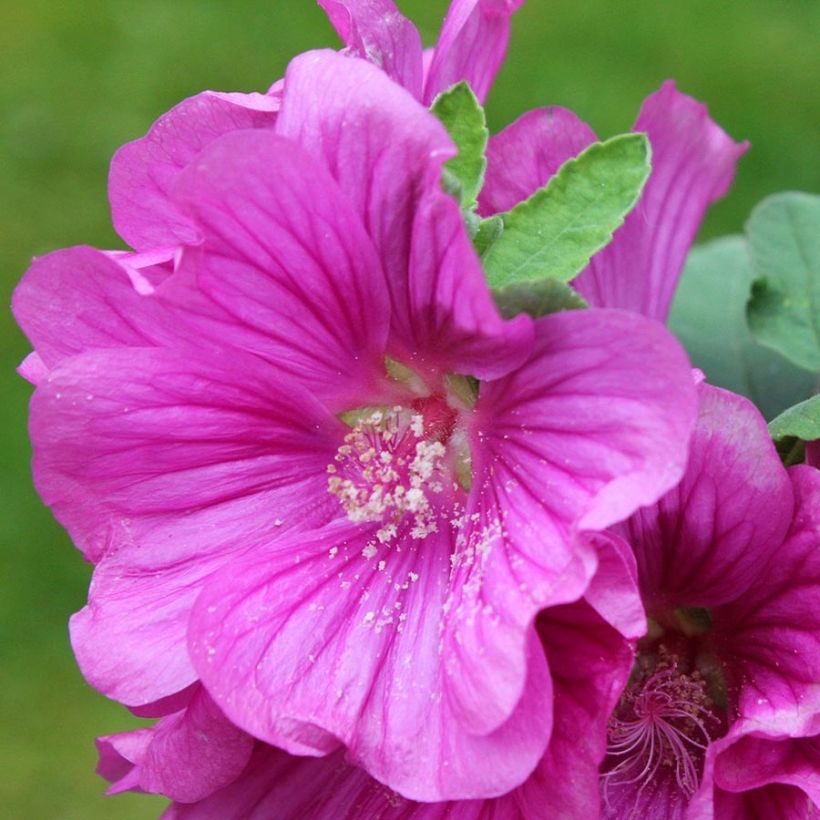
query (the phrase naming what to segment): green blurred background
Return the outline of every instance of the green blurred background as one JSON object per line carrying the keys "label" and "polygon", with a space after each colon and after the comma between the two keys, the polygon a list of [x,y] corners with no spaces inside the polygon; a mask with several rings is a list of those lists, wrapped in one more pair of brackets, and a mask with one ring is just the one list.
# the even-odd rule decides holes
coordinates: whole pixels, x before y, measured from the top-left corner
{"label": "green blurred background", "polygon": [[[32,256],[75,243],[120,247],[110,225],[106,197],[107,164],[114,149],[142,134],[157,116],[184,97],[202,90],[264,90],[282,73],[289,57],[308,48],[337,45],[332,31],[313,0],[81,0],[0,0],[0,155],[2,162],[0,217],[0,269],[3,305]],[[712,114],[735,138],[750,138],[754,147],[741,164],[734,191],[709,214],[702,236],[738,230],[755,202],[770,192],[793,188],[820,192],[818,152],[820,53],[820,3],[816,0],[747,0],[726,5],[707,0],[554,0],[531,0],[516,17],[509,58],[487,106],[494,131],[530,107],[557,103],[575,109],[604,136],[628,129],[643,97],[671,76],[681,89],[709,103]],[[155,818],[164,801],[141,796],[101,797],[104,785],[94,774],[93,736],[133,726],[136,721],[85,686],[74,665],[67,639],[66,618],[84,603],[90,571],[38,500],[31,486],[25,419],[29,387],[13,373],[28,346],[5,309],[2,313],[2,444],[0,513],[0,814],[13,819]],[[445,0],[404,0],[401,8],[418,23],[426,44],[433,43],[446,6]]]}

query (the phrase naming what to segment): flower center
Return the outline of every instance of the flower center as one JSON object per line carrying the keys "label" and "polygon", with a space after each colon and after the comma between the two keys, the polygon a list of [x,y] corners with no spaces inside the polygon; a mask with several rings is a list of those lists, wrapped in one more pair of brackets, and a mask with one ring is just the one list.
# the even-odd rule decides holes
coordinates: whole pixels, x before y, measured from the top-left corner
{"label": "flower center", "polygon": [[[470,457],[466,434],[460,424],[459,411],[453,408],[443,394],[411,399],[407,406],[367,407],[342,414],[341,418],[352,428],[339,448],[332,464],[328,466],[328,491],[338,498],[349,519],[354,522],[381,522],[375,537],[379,543],[388,544],[408,534],[413,539],[422,539],[439,530],[439,519],[452,510],[454,493],[461,493],[465,487],[464,477],[469,475]],[[376,552],[375,542],[371,551]]]}
{"label": "flower center", "polygon": [[609,804],[613,789],[629,786],[632,797],[633,813],[638,811],[639,797],[648,790],[667,785],[687,802],[699,787],[705,751],[712,739],[722,733],[723,727],[720,710],[710,694],[710,680],[660,643],[655,652],[639,655],[632,677],[609,722],[607,754],[603,769],[602,782],[604,799]]}

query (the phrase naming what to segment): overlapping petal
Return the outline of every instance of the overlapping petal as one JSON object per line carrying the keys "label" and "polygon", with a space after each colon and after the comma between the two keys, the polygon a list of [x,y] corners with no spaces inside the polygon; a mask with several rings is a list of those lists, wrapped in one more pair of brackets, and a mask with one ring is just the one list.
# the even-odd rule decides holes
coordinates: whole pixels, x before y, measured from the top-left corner
{"label": "overlapping petal", "polygon": [[748,400],[724,390],[701,383],[699,416],[692,442],[684,480],[658,503],[638,511],[621,530],[636,552],[644,601],[650,611],[667,606],[707,607],[733,600],[751,585],[765,562],[782,542],[792,518],[793,507],[791,483],[770,438],[764,418]]}
{"label": "overlapping petal", "polygon": [[341,409],[372,388],[381,372],[389,319],[389,311],[383,274],[371,244],[348,200],[325,169],[294,143],[274,134],[246,131],[229,134],[218,140],[184,171],[175,189],[175,196],[202,229],[203,243],[184,254],[179,271],[184,276],[189,269],[204,292],[240,326],[249,326],[268,341],[264,355]]}
{"label": "overlapping petal", "polygon": [[178,175],[208,144],[221,135],[235,130],[254,128],[271,128],[275,122],[280,100],[275,95],[229,93],[206,91],[183,101],[157,120],[146,136],[125,145],[116,153],[112,161],[109,179],[109,194],[115,228],[125,241],[139,251],[197,241],[198,236],[196,229],[171,199],[170,192]]}
{"label": "overlapping petal", "polygon": [[299,142],[317,161],[324,162],[360,215],[382,261],[392,302],[391,334],[396,348],[424,362],[448,356],[443,363],[477,376],[495,376],[525,358],[531,333],[525,316],[510,324],[501,321],[491,299],[477,258],[467,238],[457,206],[440,191],[440,167],[456,150],[439,120],[371,64],[329,52],[311,52],[296,59],[289,65],[277,132]]}
{"label": "overlapping petal", "polygon": [[716,609],[713,614],[720,639],[728,648],[728,659],[740,688],[737,707],[741,717],[758,730],[794,736],[820,732],[820,473],[811,467],[799,466],[789,470],[795,494],[795,514],[786,540],[758,568],[760,574],[755,584],[730,603]]}
{"label": "overlapping petal", "polygon": [[569,110],[559,107],[550,107],[530,111],[489,139],[487,151],[487,167],[485,183],[479,196],[479,212],[484,216],[507,211],[530,196],[549,181],[563,163],[575,156],[596,140],[596,135],[589,126]]}
{"label": "overlapping petal", "polygon": [[204,691],[200,687],[183,710],[164,718],[150,729],[140,729],[121,734],[98,738],[97,744],[100,755],[99,773],[112,782],[108,795],[133,790],[160,794],[185,803],[199,801],[233,782],[242,773],[249,761],[254,745],[252,738],[229,723]]}
{"label": "overlapping petal", "polygon": [[510,376],[482,385],[473,431],[474,487],[467,516],[470,523],[453,557],[456,576],[448,638],[466,654],[480,651],[494,661],[486,664],[479,685],[457,665],[450,672],[452,695],[474,731],[491,729],[511,710],[524,681],[522,636],[538,609],[580,598],[596,566],[592,549],[576,538],[581,529],[602,529],[656,498],[661,490],[673,486],[683,472],[695,405],[695,392],[684,353],[660,326],[633,315],[617,312],[591,311],[558,314],[539,320],[532,359]]}
{"label": "overlapping petal", "polygon": [[422,87],[422,53],[421,38],[414,24],[402,15],[392,0],[318,0],[330,21],[351,53],[360,58],[368,60],[380,68],[392,79],[405,88],[417,99],[421,97]]}
{"label": "overlapping petal", "polygon": [[429,105],[438,94],[460,81],[467,81],[478,98],[482,103],[488,94],[496,74],[505,56],[510,34],[510,17],[523,4],[523,0],[452,0],[425,76],[423,101]]}
{"label": "overlapping petal", "polygon": [[594,257],[587,269],[575,279],[574,285],[592,305],[628,309],[665,322],[686,256],[708,206],[726,193],[732,181],[737,160],[748,149],[748,143],[735,143],[709,116],[706,106],[679,92],[673,82],[669,81],[644,101],[633,130],[647,133],[652,149],[652,173],[639,202],[606,248]]}
{"label": "overlapping petal", "polygon": [[544,751],[551,724],[551,691],[544,657],[532,632],[527,655],[529,681],[515,712],[496,732],[472,735],[453,717],[442,675],[451,648],[441,645],[441,624],[448,593],[450,534],[429,535],[418,549],[406,542],[401,550],[383,548],[373,555],[366,549],[369,539],[346,521],[314,534],[293,538],[229,566],[202,592],[191,621],[191,655],[203,682],[232,720],[254,735],[298,754],[325,754],[343,741],[352,757],[378,779],[410,798],[425,800],[496,796],[524,781]]}

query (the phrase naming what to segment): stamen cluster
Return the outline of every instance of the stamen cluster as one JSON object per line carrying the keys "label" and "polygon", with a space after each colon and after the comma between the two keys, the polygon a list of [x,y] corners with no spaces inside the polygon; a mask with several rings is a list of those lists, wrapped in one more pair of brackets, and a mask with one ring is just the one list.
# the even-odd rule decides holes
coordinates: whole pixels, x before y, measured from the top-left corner
{"label": "stamen cluster", "polygon": [[[698,670],[685,671],[679,657],[660,647],[658,660],[650,663],[643,659],[639,659],[638,676],[625,690],[608,726],[608,763],[611,767],[603,775],[604,798],[613,786],[636,785],[638,796],[658,784],[666,772],[674,776],[674,784],[686,800],[692,797],[699,785],[704,753],[714,734],[713,725],[718,723],[714,702],[707,692],[707,681]],[[641,801],[635,800],[635,811]]]}
{"label": "stamen cluster", "polygon": [[425,438],[424,416],[418,413],[411,413],[400,405],[388,410],[374,410],[356,423],[335,456],[335,463],[328,466],[328,491],[337,497],[349,519],[354,523],[384,521],[376,536],[380,543],[388,543],[396,538],[399,524],[407,513],[411,518],[410,537],[421,540],[438,529],[430,496],[443,493],[445,480],[443,462],[447,451],[445,443]]}

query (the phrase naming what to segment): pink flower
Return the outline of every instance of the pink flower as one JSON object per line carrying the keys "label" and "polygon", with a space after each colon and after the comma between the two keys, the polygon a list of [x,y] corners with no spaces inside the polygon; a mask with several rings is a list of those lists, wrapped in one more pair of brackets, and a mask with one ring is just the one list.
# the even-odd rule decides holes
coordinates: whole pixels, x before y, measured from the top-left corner
{"label": "pink flower", "polygon": [[656,504],[635,514],[621,529],[631,540],[651,629],[641,641],[629,683],[618,697],[632,661],[630,638],[643,631],[641,609],[628,611],[630,573],[617,535],[596,537],[604,560],[583,601],[548,609],[538,617],[538,632],[554,677],[556,722],[546,754],[525,784],[497,799],[426,804],[408,802],[347,763],[339,753],[317,760],[297,758],[258,744],[247,768],[234,782],[199,801],[176,801],[165,816],[179,820],[264,818],[276,807],[278,817],[315,819],[366,816],[389,818],[507,818],[599,816],[596,791],[609,705],[618,702],[608,720],[608,745],[601,778],[602,816],[733,820],[742,817],[810,818],[820,802],[820,476],[811,467],[782,468],[759,415],[745,399],[704,385],[690,465],[682,483]]}
{"label": "pink flower", "polygon": [[[748,143],[736,144],[709,118],[706,106],[678,92],[671,80],[644,101],[633,130],[647,132],[651,145],[653,170],[639,203],[610,242],[572,283],[593,306],[628,309],[665,322],[683,263],[708,205],[728,191],[738,158],[748,149]],[[564,162],[596,140],[594,132],[571,111],[555,107],[531,111],[490,139],[486,183],[479,198],[479,210],[484,216],[509,209],[546,183]]]}
{"label": "pink flower", "polygon": [[[537,630],[553,676],[555,723],[548,750],[526,783],[500,799],[424,804],[406,800],[345,760],[343,749],[321,758],[295,757],[258,742],[248,766],[229,786],[214,778],[208,794],[192,798],[191,783],[204,785],[212,770],[212,761],[228,755],[229,762],[238,759],[231,744],[225,744],[221,719],[215,714],[213,730],[199,717],[194,719],[208,744],[182,743],[191,737],[185,727],[192,722],[184,711],[164,718],[153,728],[100,739],[100,773],[114,781],[110,793],[134,788],[163,793],[176,801],[165,816],[187,820],[278,817],[287,820],[322,818],[489,817],[594,816],[598,795],[598,767],[605,751],[607,718],[631,669],[635,638],[645,631],[645,619],[636,594],[634,560],[628,547],[613,536],[598,536],[593,539],[601,558],[600,568],[582,600],[543,611],[537,619]],[[164,751],[183,747],[182,755],[163,755]],[[153,777],[158,768],[164,775],[162,782]],[[175,732],[181,740],[173,742]]]}
{"label": "pink flower", "polygon": [[820,808],[820,491],[820,474],[808,467],[783,469],[760,414],[743,398],[702,385],[700,418],[692,442],[689,466],[681,484],[655,504],[638,512],[618,529],[634,547],[644,604],[650,620],[649,634],[640,642],[634,673],[610,720],[608,755],[602,771],[605,818],[731,818],[753,816],[809,817],[812,803]]}
{"label": "pink flower", "polygon": [[374,776],[409,797],[429,800],[500,795],[522,782],[541,758],[553,728],[552,679],[532,622],[540,609],[578,600],[596,570],[597,552],[578,532],[607,528],[672,487],[682,473],[696,403],[685,355],[660,325],[617,311],[582,311],[504,322],[495,310],[456,203],[440,191],[440,167],[455,149],[439,123],[412,96],[364,61],[319,51],[298,57],[289,67],[274,127],[225,133],[200,151],[163,194],[183,220],[169,236],[171,254],[158,250],[127,260],[86,248],[70,249],[36,260],[15,294],[14,309],[41,363],[32,409],[35,478],[41,494],[96,566],[88,606],[72,619],[72,641],[84,675],[104,693],[134,708],[171,698],[200,680],[231,724],[296,754],[326,755],[341,745]]}

